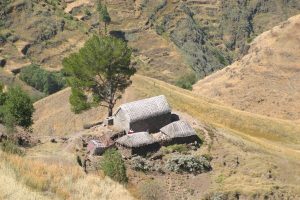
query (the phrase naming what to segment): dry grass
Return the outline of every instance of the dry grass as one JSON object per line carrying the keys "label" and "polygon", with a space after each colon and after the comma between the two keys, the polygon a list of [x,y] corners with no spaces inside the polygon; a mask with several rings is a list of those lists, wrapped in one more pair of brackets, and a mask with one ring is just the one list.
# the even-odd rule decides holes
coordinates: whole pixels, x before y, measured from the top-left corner
{"label": "dry grass", "polygon": [[64,135],[73,133],[79,131],[83,129],[83,125],[87,123],[91,123],[99,121],[105,117],[106,115],[104,108],[94,108],[90,110],[79,115],[74,114],[71,110],[71,106],[69,102],[69,97],[71,92],[69,88],[58,92],[39,101],[34,104],[36,110],[34,114],[34,124],[33,126],[34,130],[34,134],[39,135]]}
{"label": "dry grass", "polygon": [[[124,187],[114,182],[108,178],[98,175],[85,175],[83,171],[78,166],[59,163],[47,163],[39,160],[35,160],[7,154],[0,152],[2,160],[1,161],[0,176],[10,178],[10,182],[6,184],[13,184],[6,187],[11,187],[18,182],[17,186],[22,189],[19,193],[24,193],[26,197],[35,197],[30,195],[35,195],[41,199],[45,198],[36,192],[41,192],[50,198],[67,199],[117,199],[122,197],[124,199],[133,199]],[[11,174],[9,177],[5,176],[8,170]],[[11,179],[15,177],[15,180]]]}
{"label": "dry grass", "polygon": [[257,142],[262,145],[275,152],[287,154],[294,158],[300,159],[300,139],[298,134],[300,131],[300,126],[297,124],[290,121],[266,117],[237,110],[224,106],[217,102],[206,99],[193,93],[176,87],[160,81],[139,75],[134,77],[133,91],[137,98],[142,98],[155,95],[164,94],[173,107],[179,111],[187,113],[196,119],[225,128],[230,129],[235,134],[243,136],[245,139]]}
{"label": "dry grass", "polygon": [[25,185],[18,181],[15,173],[13,169],[7,166],[5,162],[1,162],[0,167],[0,178],[1,182],[0,191],[0,199],[12,200],[19,199],[29,200],[34,199],[38,200],[43,199],[51,199],[48,197],[44,196],[41,194],[37,192],[33,191]]}
{"label": "dry grass", "polygon": [[300,116],[300,78],[300,50],[296,46],[300,40],[300,15],[297,15],[257,37],[252,43],[248,53],[241,59],[229,66],[205,78],[194,85],[194,91],[204,96],[218,100],[231,106],[238,109],[273,117],[294,120],[299,120]]}

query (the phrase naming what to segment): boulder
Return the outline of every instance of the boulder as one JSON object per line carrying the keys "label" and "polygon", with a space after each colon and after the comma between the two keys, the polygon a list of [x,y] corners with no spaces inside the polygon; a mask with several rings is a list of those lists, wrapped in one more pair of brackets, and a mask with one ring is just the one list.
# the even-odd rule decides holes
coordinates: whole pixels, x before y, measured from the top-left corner
{"label": "boulder", "polygon": [[6,59],[2,57],[0,57],[0,67],[4,67],[6,63]]}
{"label": "boulder", "polygon": [[2,142],[2,141],[7,139],[7,134],[0,132],[0,142]]}

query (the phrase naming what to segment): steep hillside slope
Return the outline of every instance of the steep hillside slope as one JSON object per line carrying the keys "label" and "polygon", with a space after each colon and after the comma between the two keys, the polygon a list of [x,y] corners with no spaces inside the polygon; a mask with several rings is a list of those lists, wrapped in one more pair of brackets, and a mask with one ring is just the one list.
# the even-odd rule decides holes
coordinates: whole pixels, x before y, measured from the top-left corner
{"label": "steep hillside slope", "polygon": [[240,60],[234,63],[230,66],[198,82],[194,87],[195,92],[208,97],[213,98],[239,109],[270,116],[286,119],[299,120],[300,116],[300,52],[299,48],[300,42],[300,15],[291,18],[287,21],[276,27],[262,34],[254,40],[247,55]]}
{"label": "steep hillside slope", "polygon": [[[182,76],[189,74],[195,70],[199,79],[229,64],[243,53],[247,52],[248,46],[247,42],[251,41],[255,36],[287,18],[300,12],[300,3],[296,0],[285,1],[281,0],[273,0],[269,1],[259,0],[228,1],[222,0],[191,0],[183,1],[177,0],[173,1],[165,0],[108,0],[106,1],[112,20],[109,29],[111,34],[125,38],[134,49],[134,62],[140,73],[166,81],[174,83]],[[50,70],[57,70],[61,68],[61,61],[65,56],[81,47],[89,36],[98,32],[99,28],[103,31],[103,24],[99,23],[98,16],[96,11],[95,0],[73,0],[69,1],[59,0],[5,0],[0,2],[0,65],[6,70],[16,73],[23,67],[31,63],[40,64]]]}
{"label": "steep hillside slope", "polygon": [[[213,157],[213,171],[205,176],[210,185],[210,188],[200,192],[203,198],[205,193],[213,199],[213,196],[224,195],[224,199],[234,199],[237,195],[245,199],[250,199],[254,196],[258,199],[262,199],[266,196],[271,199],[280,199],[284,198],[297,199],[300,195],[300,189],[298,183],[300,175],[299,167],[300,151],[300,138],[299,136],[300,126],[288,120],[280,120],[237,110],[227,107],[216,101],[210,100],[197,95],[192,92],[181,89],[161,81],[140,75],[133,76],[133,85],[128,89],[123,97],[122,101],[126,102],[156,95],[164,94],[167,98],[174,110],[180,112],[182,116],[188,115],[190,120],[191,124],[199,123],[204,124],[208,124],[210,139],[204,144],[203,149],[210,148],[210,153]],[[35,118],[35,127],[40,127],[36,134],[46,135],[66,134],[69,138],[73,132],[82,129],[78,126],[74,127],[74,123],[67,123],[74,120],[74,114],[70,113],[68,102],[61,100],[68,96],[68,89],[48,97],[53,103],[40,101],[35,104],[37,111]],[[106,115],[106,111],[100,109],[97,111],[91,111],[76,116],[76,119],[89,120],[93,121]],[[180,178],[172,180],[164,180],[163,174],[160,181],[163,183],[170,181],[175,188],[175,193],[179,193],[188,189],[189,185],[180,185]],[[56,152],[52,149],[48,149],[45,145],[39,149],[39,154],[43,153],[45,160],[50,153]],[[51,133],[47,132],[43,127],[48,127],[57,123],[61,124]],[[48,112],[47,120],[38,120]],[[196,180],[191,178],[191,184],[201,184],[192,182]],[[54,153],[64,157],[62,153]],[[199,196],[195,197],[190,199],[199,199]],[[53,148],[54,143],[48,146]],[[193,194],[199,194],[198,190]],[[52,111],[53,108],[58,111]]]}
{"label": "steep hillside slope", "polygon": [[69,14],[63,12],[64,2],[58,1],[46,1],[24,0],[6,0],[1,3],[0,35],[1,57],[7,60],[4,69],[16,72],[22,67],[31,63],[40,64],[50,69],[57,69],[61,68],[61,62],[62,58],[82,45],[84,41],[89,37],[86,34],[88,28],[84,23],[77,21]]}
{"label": "steep hillside slope", "polygon": [[107,115],[103,108],[95,108],[83,113],[84,114],[78,115],[74,114],[71,110],[71,106],[69,103],[70,89],[65,89],[41,100],[37,101],[34,105],[36,109],[33,117],[35,122],[33,126],[34,133],[38,135],[63,135],[73,133],[82,129],[85,124],[92,123],[96,122],[102,119]]}

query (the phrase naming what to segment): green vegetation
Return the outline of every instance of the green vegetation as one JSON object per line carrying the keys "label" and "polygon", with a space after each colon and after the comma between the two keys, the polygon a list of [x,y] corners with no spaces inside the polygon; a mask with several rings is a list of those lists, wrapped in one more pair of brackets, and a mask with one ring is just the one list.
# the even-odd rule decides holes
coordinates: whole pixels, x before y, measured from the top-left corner
{"label": "green vegetation", "polygon": [[196,74],[192,73],[185,75],[179,78],[176,83],[176,86],[183,88],[183,89],[192,90],[192,86],[197,82],[197,79]]}
{"label": "green vegetation", "polygon": [[42,92],[48,95],[52,94],[62,89],[65,85],[65,80],[61,72],[50,72],[43,69],[40,66],[36,65],[31,65],[22,69],[20,75],[20,79],[29,85]]}
{"label": "green vegetation", "polygon": [[192,156],[188,155],[189,156],[176,156],[168,160],[167,163],[166,167],[168,170],[180,173],[185,172],[197,174],[197,173],[201,173],[206,172],[211,170],[212,168],[208,160],[204,157],[203,156],[199,157]]}
{"label": "green vegetation", "polygon": [[16,126],[20,126],[26,129],[30,128],[30,127],[33,123],[32,117],[34,110],[33,104],[30,98],[26,93],[22,91],[20,87],[13,87],[8,89],[9,90],[5,93],[2,88],[0,92],[0,104],[0,121],[2,121],[7,128],[9,132],[12,132]]}
{"label": "green vegetation", "polygon": [[[79,113],[84,110],[88,109],[92,106],[100,105],[108,108],[108,115],[112,116],[113,109],[118,99],[120,99],[124,91],[131,83],[130,77],[136,72],[135,68],[131,67],[130,68],[131,50],[123,40],[108,36],[100,37],[95,35],[85,43],[84,47],[80,49],[78,53],[74,53],[63,60],[64,71],[68,77],[67,80],[72,89],[72,93],[70,97],[70,102],[72,106],[72,110],[76,113]],[[92,95],[92,98],[88,98],[88,94]]]}
{"label": "green vegetation", "polygon": [[101,160],[101,169],[103,170],[104,174],[112,178],[112,179],[121,183],[126,183],[128,180],[126,173],[126,167],[122,158],[121,154],[115,149],[110,149],[106,151],[103,156],[103,160]]}
{"label": "green vegetation", "polygon": [[[99,0],[97,4],[97,10],[99,14],[99,20],[103,22],[104,22],[105,30],[105,35],[107,35],[107,25],[109,25],[111,21],[111,19],[109,13],[107,9],[107,7],[105,4],[104,7],[101,3],[101,0]],[[100,27],[99,29],[99,35],[100,33]]]}
{"label": "green vegetation", "polygon": [[176,144],[172,145],[165,147],[165,151],[170,152],[176,152],[184,154],[186,154],[189,150],[186,144]]}
{"label": "green vegetation", "polygon": [[150,171],[153,166],[149,165],[149,161],[148,163],[147,159],[143,158],[140,156],[135,156],[137,157],[133,157],[131,160],[132,169],[137,170],[135,171],[140,171],[145,172]]}
{"label": "green vegetation", "polygon": [[23,156],[25,153],[21,148],[12,141],[10,140],[4,140],[1,144],[1,150],[4,152],[12,154],[16,154],[20,156]]}

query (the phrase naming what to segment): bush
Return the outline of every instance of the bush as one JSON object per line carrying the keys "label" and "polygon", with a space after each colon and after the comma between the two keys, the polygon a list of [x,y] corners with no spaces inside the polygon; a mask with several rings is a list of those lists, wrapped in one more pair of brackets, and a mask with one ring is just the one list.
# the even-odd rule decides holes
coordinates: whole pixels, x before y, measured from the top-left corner
{"label": "bush", "polygon": [[158,200],[165,199],[166,197],[166,193],[164,189],[159,182],[155,181],[147,181],[140,185],[139,190],[140,198],[143,200]]}
{"label": "bush", "polygon": [[10,140],[4,140],[1,144],[1,148],[3,152],[4,152],[12,154],[16,154],[22,156],[26,153],[12,141]]}
{"label": "bush", "polygon": [[192,90],[192,86],[197,82],[197,78],[195,74],[191,73],[192,74],[188,74],[181,77],[177,80],[176,85],[177,86],[183,88],[183,89]]}
{"label": "bush", "polygon": [[205,157],[201,156],[200,158],[192,156],[176,156],[167,161],[167,163],[166,168],[171,171],[180,173],[185,172],[192,173],[196,174],[201,173],[212,170],[211,166],[209,162]]}
{"label": "bush", "polygon": [[103,158],[101,162],[101,169],[103,170],[104,174],[112,178],[112,179],[121,183],[126,183],[128,180],[126,173],[126,167],[122,158],[121,154],[115,149],[109,149],[103,154]]}
{"label": "bush", "polygon": [[4,122],[4,125],[8,128],[9,132],[13,130],[15,126],[20,126],[26,129],[28,129],[33,123],[32,117],[34,110],[33,104],[30,98],[26,93],[22,91],[20,87],[14,87],[9,89],[7,93],[2,93],[0,96],[4,95],[5,98],[0,106],[1,108],[0,117],[0,121]]}
{"label": "bush", "polygon": [[56,92],[62,89],[65,85],[65,80],[61,72],[50,72],[43,69],[36,65],[30,65],[21,70],[20,77],[20,79],[29,85],[42,92],[48,95]]}
{"label": "bush", "polygon": [[152,166],[150,166],[147,160],[139,156],[132,158],[131,162],[132,168],[133,170],[147,172],[145,171],[150,171],[152,168]]}

